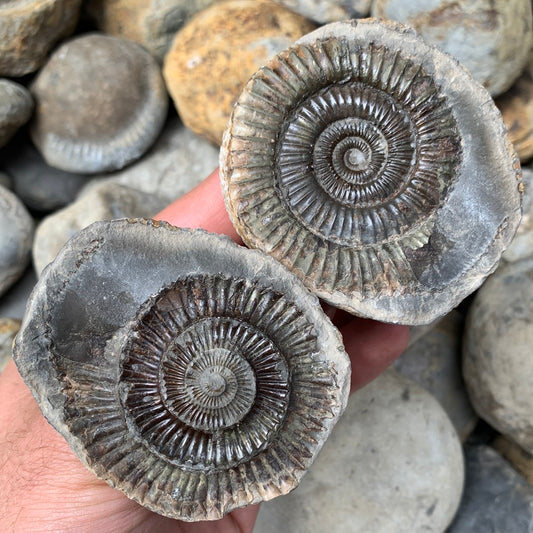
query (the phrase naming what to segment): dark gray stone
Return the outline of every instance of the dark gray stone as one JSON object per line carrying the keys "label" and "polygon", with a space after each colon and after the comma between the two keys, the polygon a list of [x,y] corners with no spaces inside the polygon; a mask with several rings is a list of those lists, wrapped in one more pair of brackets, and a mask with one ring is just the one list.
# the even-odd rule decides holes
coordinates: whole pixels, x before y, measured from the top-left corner
{"label": "dark gray stone", "polygon": [[0,147],[5,145],[12,137],[18,129],[30,119],[34,106],[32,97],[29,91],[23,86],[10,80],[4,79],[0,79]]}
{"label": "dark gray stone", "polygon": [[21,319],[24,315],[28,300],[37,280],[35,272],[33,268],[30,265],[25,271],[20,279],[4,294],[0,298],[0,315],[17,319]]}
{"label": "dark gray stone", "polygon": [[464,495],[458,512],[447,533],[530,533],[533,529],[533,487],[508,464],[498,453],[488,446],[466,447],[465,453],[466,463],[466,473]]}

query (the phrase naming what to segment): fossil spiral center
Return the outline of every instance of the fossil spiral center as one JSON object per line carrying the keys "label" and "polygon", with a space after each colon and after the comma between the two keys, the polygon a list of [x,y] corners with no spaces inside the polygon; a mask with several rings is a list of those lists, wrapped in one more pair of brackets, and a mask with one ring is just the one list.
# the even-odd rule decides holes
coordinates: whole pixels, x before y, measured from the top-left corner
{"label": "fossil spiral center", "polygon": [[345,165],[350,169],[354,171],[358,171],[363,170],[367,168],[370,160],[371,152],[367,144],[365,148],[366,149],[352,148],[346,151],[343,158]]}
{"label": "fossil spiral center", "polygon": [[224,369],[219,369],[211,367],[211,368],[206,369],[200,377],[200,385],[205,392],[206,395],[213,397],[217,397],[224,393],[227,387],[227,380],[232,378],[233,374],[225,375]]}

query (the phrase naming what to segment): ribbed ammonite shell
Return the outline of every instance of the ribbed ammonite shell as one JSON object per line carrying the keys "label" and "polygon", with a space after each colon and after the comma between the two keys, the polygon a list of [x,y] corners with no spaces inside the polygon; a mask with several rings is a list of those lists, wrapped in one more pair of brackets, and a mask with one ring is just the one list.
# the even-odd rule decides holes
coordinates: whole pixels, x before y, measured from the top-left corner
{"label": "ribbed ammonite shell", "polygon": [[51,424],[62,434],[85,464],[97,475],[157,513],[185,520],[217,519],[233,509],[275,497],[294,488],[319,451],[346,404],[350,369],[340,335],[323,313],[317,301],[292,274],[268,256],[235,245],[229,239],[200,231],[181,230],[163,223],[124,220],[94,224],[70,241],[45,271],[34,292],[14,350],[17,366]]}
{"label": "ribbed ammonite shell", "polygon": [[413,324],[429,322],[455,306],[489,274],[516,229],[520,216],[519,165],[505,134],[505,128],[490,96],[454,59],[421,41],[414,32],[400,25],[367,19],[327,25],[301,39],[257,72],[248,83],[236,105],[225,134],[220,161],[227,210],[246,244],[262,249],[293,270],[317,295],[344,309],[381,320]]}

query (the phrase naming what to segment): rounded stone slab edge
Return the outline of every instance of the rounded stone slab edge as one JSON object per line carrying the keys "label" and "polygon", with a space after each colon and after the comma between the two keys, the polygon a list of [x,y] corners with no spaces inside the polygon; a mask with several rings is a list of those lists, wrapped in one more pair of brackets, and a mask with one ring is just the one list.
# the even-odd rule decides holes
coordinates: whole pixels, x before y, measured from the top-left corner
{"label": "rounded stone slab edge", "polygon": [[[68,442],[81,461],[98,476],[154,512],[187,521],[218,519],[233,509],[272,498],[293,490],[313,460],[346,406],[349,387],[350,364],[339,333],[323,313],[317,300],[281,265],[261,253],[238,246],[228,238],[197,230],[183,230],[162,222],[134,219],[94,223],[70,240],[43,273],[32,294],[14,349],[14,361],[49,422]],[[144,389],[151,380],[167,392],[158,402],[166,407],[166,429],[155,439],[138,403],[154,393]],[[184,411],[178,383],[186,390],[201,387],[207,402],[217,402],[218,418],[208,417],[195,402],[195,407]],[[212,378],[199,363],[184,367],[185,356],[192,345],[204,347],[210,361],[231,361]],[[183,437],[183,442],[194,443],[187,457],[174,437],[186,422],[191,434],[205,432],[205,440]],[[218,454],[209,452],[209,439],[216,441],[218,432],[241,441]],[[233,385],[249,373],[250,365],[256,374],[256,400],[251,400],[249,385],[242,386],[243,395]],[[143,472],[149,472],[150,483],[135,483],[139,472],[131,474],[124,463],[133,464]],[[238,409],[249,409],[238,422],[223,409],[229,402]],[[182,322],[186,327],[172,335],[157,330],[163,322],[173,328]],[[246,361],[234,353],[245,353],[255,338],[260,345]],[[226,344],[225,331],[231,331],[238,347],[232,352]],[[275,421],[272,434],[267,434],[265,405]],[[117,426],[129,432],[126,439],[114,437]],[[240,309],[238,316],[228,319],[222,310]],[[194,337],[199,330],[207,332],[206,345]],[[107,409],[118,404],[120,412],[107,419]],[[277,394],[268,390],[268,381],[275,378]],[[87,422],[97,412],[98,429]],[[118,456],[132,460],[115,463],[110,458]],[[276,355],[289,345],[294,352]],[[248,332],[242,325],[246,318],[252,326]],[[287,402],[281,408],[276,394]],[[94,457],[103,448],[99,462]],[[221,375],[227,382],[220,388]],[[169,314],[173,320],[160,321]],[[219,293],[218,303],[211,297]]]}
{"label": "rounded stone slab edge", "polygon": [[[276,57],[252,77],[235,106],[226,131],[220,155],[221,178],[228,214],[247,245],[264,250],[296,273],[313,293],[339,308],[378,320],[413,325],[428,323],[449,311],[478,287],[495,268],[502,253],[514,235],[520,219],[520,167],[500,115],[488,92],[452,57],[423,42],[414,31],[398,23],[363,20],[328,24],[301,38],[294,46]],[[314,113],[317,106],[305,103],[315,95],[330,103],[325,88],[335,84],[342,89],[335,99],[343,105],[349,100],[365,114],[350,120],[351,132],[369,120],[367,108],[358,103],[365,100],[365,89],[357,88],[369,79],[379,90],[374,102],[384,101],[390,109],[399,110],[413,132],[411,144],[401,139],[401,151],[417,149],[401,163],[407,170],[396,175],[410,175],[411,181],[390,194],[385,183],[386,202],[372,213],[366,206],[368,190],[357,191],[353,183],[371,181],[360,169],[361,164],[376,165],[388,156],[386,138],[369,125],[373,137],[381,139],[374,150],[377,158],[363,157],[370,139],[351,147],[361,161],[335,158],[342,146],[322,139],[330,129],[319,130],[318,139],[332,151],[332,165],[350,167],[351,190],[345,193],[328,178],[309,188],[311,196],[302,194],[294,162],[304,160],[304,173],[317,164],[326,167],[321,157],[309,156],[294,146],[299,142],[295,132],[321,122],[319,113],[306,123],[305,114]],[[416,209],[415,194],[404,194],[412,186],[413,190],[422,181],[432,185],[423,193],[430,208],[417,222],[405,209],[405,200]],[[345,223],[332,222],[336,215],[319,211],[330,196],[340,196]],[[391,86],[403,98],[402,103],[391,102],[382,89]],[[316,206],[318,223],[307,236],[303,231]],[[418,154],[423,152],[429,179],[419,174]],[[405,64],[406,79],[397,83],[398,65]],[[280,147],[280,137],[289,139],[288,148]],[[282,122],[288,115],[294,119],[278,128],[277,121]],[[406,223],[394,221],[393,211],[405,219]],[[337,271],[331,266],[339,256],[341,265]],[[428,101],[435,105],[428,113],[423,109]],[[330,240],[323,238],[331,229],[334,234]],[[427,132],[443,130],[442,137]],[[350,80],[358,92],[351,95]],[[362,65],[358,71],[349,69],[355,64]],[[315,189],[320,202],[312,200]],[[377,113],[374,124],[383,120]]]}

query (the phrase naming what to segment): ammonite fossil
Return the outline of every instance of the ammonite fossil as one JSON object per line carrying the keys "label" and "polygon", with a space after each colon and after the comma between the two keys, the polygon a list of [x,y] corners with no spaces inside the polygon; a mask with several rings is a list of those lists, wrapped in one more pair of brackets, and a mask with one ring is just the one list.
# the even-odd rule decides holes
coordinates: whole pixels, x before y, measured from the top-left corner
{"label": "ammonite fossil", "polygon": [[264,250],[296,273],[313,292],[333,304],[354,313],[385,321],[411,324],[428,323],[453,308],[490,273],[516,230],[520,216],[519,163],[507,139],[503,122],[488,93],[453,58],[424,43],[414,32],[399,24],[364,20],[329,24],[309,34],[261,68],[249,81],[234,109],[225,135],[220,160],[222,181],[228,213],[246,244]]}
{"label": "ammonite fossil", "polygon": [[201,231],[182,230],[160,222],[125,220],[95,223],[72,239],[44,272],[35,289],[13,352],[16,364],[51,424],[63,435],[83,462],[96,474],[155,512],[185,520],[217,519],[233,509],[281,495],[293,489],[314,459],[347,403],[350,368],[340,335],[323,313],[318,302],[293,275],[271,258],[235,245],[229,239]]}

